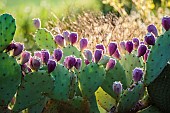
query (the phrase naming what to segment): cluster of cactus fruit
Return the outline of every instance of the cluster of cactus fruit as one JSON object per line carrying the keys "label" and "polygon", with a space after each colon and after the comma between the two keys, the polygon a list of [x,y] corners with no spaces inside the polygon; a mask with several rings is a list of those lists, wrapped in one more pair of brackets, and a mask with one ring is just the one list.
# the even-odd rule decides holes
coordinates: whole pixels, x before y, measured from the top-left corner
{"label": "cluster of cactus fruit", "polygon": [[144,38],[144,41],[141,41],[137,38],[127,41],[123,41],[118,44],[117,42],[109,42],[107,49],[101,44],[97,44],[94,53],[88,49],[88,39],[84,38],[80,39],[79,50],[77,46],[78,38],[78,34],[75,32],[64,31],[63,34],[59,34],[55,36],[45,28],[41,28],[41,24],[40,19],[34,19],[34,24],[37,29],[35,36],[36,43],[42,50],[34,52],[34,55],[24,49],[24,45],[13,40],[16,28],[15,19],[9,14],[2,14],[0,17],[0,60],[1,58],[0,67],[0,111],[3,113],[18,113],[24,111],[30,113],[108,113],[169,113],[170,111],[170,66],[169,62],[170,56],[170,17],[163,17],[162,21],[162,25],[165,31],[162,35],[158,36],[157,28],[153,25],[148,26],[148,32]]}

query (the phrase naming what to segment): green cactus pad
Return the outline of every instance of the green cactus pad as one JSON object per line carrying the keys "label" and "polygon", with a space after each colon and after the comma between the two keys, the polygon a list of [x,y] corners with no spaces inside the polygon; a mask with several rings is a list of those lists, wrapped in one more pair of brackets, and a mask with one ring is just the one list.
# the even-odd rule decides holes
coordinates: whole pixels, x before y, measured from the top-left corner
{"label": "green cactus pad", "polygon": [[131,86],[130,85],[132,81],[132,73],[133,69],[135,69],[137,67],[142,67],[140,60],[135,54],[127,54],[121,58],[120,62],[124,69],[126,74],[127,82],[127,86]]}
{"label": "green cactus pad", "polygon": [[99,110],[96,99],[96,96],[94,94],[89,98],[88,102],[89,100],[90,106],[90,112],[88,113],[100,113]]}
{"label": "green cactus pad", "polygon": [[69,99],[72,99],[76,94],[79,89],[78,88],[78,82],[77,75],[75,73],[71,72],[70,81],[70,88],[69,95]]}
{"label": "green cactus pad", "polygon": [[123,94],[121,94],[120,99],[118,103],[118,112],[121,113],[125,113],[129,112],[132,107],[135,106],[135,105],[144,93],[144,88],[145,90],[143,83],[139,83],[135,85],[133,84],[135,86],[130,86],[133,88],[127,88],[129,89],[125,90]]}
{"label": "green cactus pad", "polygon": [[159,109],[154,106],[153,107],[152,105],[144,109],[137,112],[138,113],[163,113],[159,111]]}
{"label": "green cactus pad", "polygon": [[89,113],[89,108],[90,110],[89,106],[90,106],[88,101],[87,101],[81,97],[77,96],[79,97],[75,96],[74,98],[66,102],[67,101],[62,102],[64,101],[51,100],[48,102],[45,108],[42,113]]}
{"label": "green cactus pad", "polygon": [[57,46],[54,41],[53,36],[51,33],[51,32],[44,28],[41,28],[37,30],[35,34],[35,39],[38,46],[42,49],[48,49],[50,52],[51,54],[53,52],[56,47],[57,49]]}
{"label": "green cactus pad", "polygon": [[16,102],[14,106],[13,111],[17,112],[22,110],[33,105],[37,103],[42,99],[44,99],[45,96],[43,95],[50,93],[54,87],[54,81],[53,77],[50,76],[46,71],[42,70],[41,71],[29,73],[24,77],[20,86],[17,93]]}
{"label": "green cactus pad", "polygon": [[78,76],[79,80],[79,83],[80,89],[82,93],[83,96],[89,98],[90,98],[99,87],[102,83],[105,77],[105,71],[103,66],[101,65],[99,65],[95,63],[92,63],[88,65],[80,72],[79,78]]}
{"label": "green cactus pad", "polygon": [[104,54],[98,64],[104,65],[105,66],[109,60],[111,58],[109,56],[105,55]]}
{"label": "green cactus pad", "polygon": [[62,50],[63,52],[63,56],[61,60],[60,61],[62,64],[66,56],[68,56],[73,55],[77,57],[75,58],[81,58],[82,60],[82,67],[86,66],[85,65],[84,60],[84,58],[81,52],[75,47],[71,45],[67,45],[69,46],[63,48]]}
{"label": "green cactus pad", "polygon": [[15,94],[17,89],[18,89],[19,84],[21,83],[21,79],[22,75],[20,66],[19,66],[14,58],[5,53],[0,53],[0,62],[1,60],[0,65],[0,106],[4,106],[8,105]]}
{"label": "green cactus pad", "polygon": [[16,28],[15,19],[11,16],[13,15],[7,14],[4,14],[0,15],[0,52],[2,52],[10,43],[13,39],[15,32]]}
{"label": "green cactus pad", "polygon": [[115,106],[116,106],[116,100],[113,98],[108,94],[107,94],[100,86],[96,92],[95,92],[97,103],[104,109],[108,112],[109,112],[112,107]]}
{"label": "green cactus pad", "polygon": [[155,80],[162,71],[167,64],[167,63],[170,58],[170,48],[169,50],[170,44],[170,29],[168,32],[167,30],[164,34],[157,38],[155,45],[153,46],[152,47],[149,55],[148,58],[146,65],[146,73],[144,79],[144,84],[147,85],[148,85]]}
{"label": "green cactus pad", "polygon": [[55,79],[55,89],[54,87],[53,91],[49,96],[50,98],[58,100],[67,101],[69,97],[70,83],[70,75],[69,70],[62,65],[61,64],[57,64],[57,66],[53,72],[51,74]]}
{"label": "green cactus pad", "polygon": [[113,91],[112,84],[113,86],[113,82],[118,81],[119,81],[123,84],[123,88],[125,89],[127,88],[127,84],[125,72],[123,68],[119,62],[118,60],[116,64],[116,65],[113,69],[106,71],[106,75],[105,79],[102,84],[101,86],[103,90],[107,92],[108,94],[114,98],[118,97],[117,96]]}
{"label": "green cactus pad", "polygon": [[160,74],[148,87],[148,92],[151,99],[151,102],[162,111],[166,113],[169,113],[170,109],[170,87],[169,89],[170,85],[170,64],[168,64]]}

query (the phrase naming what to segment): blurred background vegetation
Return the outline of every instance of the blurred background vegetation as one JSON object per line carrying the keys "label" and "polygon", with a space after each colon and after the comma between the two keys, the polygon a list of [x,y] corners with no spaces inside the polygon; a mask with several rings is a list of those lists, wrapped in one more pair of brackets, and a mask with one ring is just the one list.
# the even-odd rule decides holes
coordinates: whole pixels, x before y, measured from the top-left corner
{"label": "blurred background vegetation", "polygon": [[33,50],[38,49],[34,42],[35,42],[33,37],[36,30],[33,25],[32,18],[40,18],[42,23],[42,27],[45,27],[51,31],[54,35],[58,33],[62,33],[62,31],[67,30],[79,32],[78,33],[80,37],[87,37],[94,44],[90,44],[91,48],[95,43],[103,43],[107,46],[108,41],[120,41],[126,39],[130,39],[134,37],[138,37],[142,39],[146,33],[147,25],[152,24],[156,25],[161,34],[161,18],[165,15],[170,15],[170,0],[26,0],[0,0],[0,14],[7,12],[12,14],[16,18],[17,26],[17,30],[15,36],[15,41],[19,41],[25,43],[26,50]]}

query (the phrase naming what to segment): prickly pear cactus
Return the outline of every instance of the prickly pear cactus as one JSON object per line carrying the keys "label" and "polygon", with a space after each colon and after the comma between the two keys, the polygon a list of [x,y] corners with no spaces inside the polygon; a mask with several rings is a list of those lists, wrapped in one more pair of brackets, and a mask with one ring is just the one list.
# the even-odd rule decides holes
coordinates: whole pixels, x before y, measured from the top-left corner
{"label": "prickly pear cactus", "polygon": [[35,72],[30,73],[26,75],[23,79],[21,84],[17,92],[16,101],[16,102],[13,109],[14,112],[17,112],[22,110],[39,102],[43,99],[45,98],[44,94],[47,94],[51,92],[54,87],[54,81],[53,77],[52,77],[47,73],[45,72],[47,71],[42,70],[41,71]]}
{"label": "prickly pear cactus", "polygon": [[116,98],[116,95],[113,91],[113,87],[112,89],[113,82],[117,81],[121,81],[122,85],[123,83],[123,88],[125,89],[127,88],[127,84],[125,72],[123,68],[119,62],[120,61],[117,61],[116,66],[112,69],[108,71],[106,71],[106,76],[104,81],[103,82],[101,86],[103,90],[107,92],[108,94],[114,98]]}
{"label": "prickly pear cactus", "polygon": [[148,59],[146,65],[146,73],[144,79],[145,86],[146,85],[148,85],[155,80],[162,71],[167,64],[167,63],[170,58],[170,48],[169,50],[170,44],[170,30],[168,31],[167,31],[162,35],[158,37],[156,42],[154,46],[152,46]]}
{"label": "prickly pear cactus", "polygon": [[130,85],[132,81],[132,70],[137,67],[142,67],[140,60],[135,54],[127,54],[121,58],[120,62],[124,69],[126,74],[127,82],[127,86],[131,86]]}
{"label": "prickly pear cactus", "polygon": [[8,105],[8,104],[11,100],[15,94],[17,89],[18,89],[19,84],[21,83],[21,79],[22,75],[20,66],[19,66],[14,58],[5,53],[0,53],[0,61],[1,59],[0,66],[0,93],[1,91],[0,96],[0,105],[4,106]]}
{"label": "prickly pear cactus", "polygon": [[135,85],[130,87],[132,88],[127,88],[129,89],[125,90],[123,94],[121,94],[120,99],[118,103],[118,112],[121,113],[125,113],[130,111],[130,110],[138,101],[143,95],[144,93],[144,88],[145,90],[143,83],[139,82],[137,83],[139,84],[132,84]]}
{"label": "prickly pear cactus", "polygon": [[155,106],[159,108],[162,112],[166,112],[168,113],[170,110],[170,88],[169,90],[170,84],[170,64],[168,64],[160,74],[148,87],[148,92],[151,99],[151,102],[153,102]]}
{"label": "prickly pear cactus", "polygon": [[53,39],[53,35],[51,34],[52,33],[47,30],[48,29],[43,28],[41,28],[37,30],[35,35],[35,39],[38,46],[42,49],[47,49],[52,53],[57,46],[55,43]]}
{"label": "prickly pear cactus", "polygon": [[55,87],[52,92],[49,96],[50,98],[58,100],[67,101],[69,97],[70,83],[70,74],[67,68],[66,68],[62,65],[61,64],[57,64],[57,66],[53,72],[51,74],[55,79]]}
{"label": "prickly pear cactus", "polygon": [[80,85],[79,83],[80,89],[81,91],[83,96],[87,98],[90,98],[99,87],[102,83],[105,77],[105,71],[103,66],[101,65],[99,65],[95,63],[92,63],[88,65],[81,71],[79,77],[78,75],[79,81]]}
{"label": "prickly pear cactus", "polygon": [[152,105],[148,107],[137,112],[138,113],[163,113],[159,111],[159,109]]}
{"label": "prickly pear cactus", "polygon": [[88,113],[100,113],[100,111],[99,111],[96,99],[96,96],[94,94],[89,98],[90,108],[90,112]]}
{"label": "prickly pear cactus", "polygon": [[71,72],[70,75],[71,73],[70,80],[70,88],[69,95],[69,99],[72,99],[76,94],[77,90],[79,90],[78,87],[78,82],[77,75],[75,73]]}
{"label": "prickly pear cactus", "polygon": [[4,14],[0,15],[0,52],[2,52],[10,43],[13,39],[15,32],[16,28],[15,19],[11,16],[13,15],[7,14]]}
{"label": "prickly pear cactus", "polygon": [[97,103],[104,109],[108,112],[109,112],[112,107],[115,106],[116,106],[116,100],[113,98],[108,94],[107,94],[100,86],[96,92],[95,92]]}

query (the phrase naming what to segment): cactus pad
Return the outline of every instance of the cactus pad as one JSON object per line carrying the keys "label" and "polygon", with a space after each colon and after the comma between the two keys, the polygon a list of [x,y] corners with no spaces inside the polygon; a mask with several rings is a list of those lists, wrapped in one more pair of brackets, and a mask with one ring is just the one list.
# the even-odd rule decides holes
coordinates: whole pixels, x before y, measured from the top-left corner
{"label": "cactus pad", "polygon": [[161,113],[157,107],[156,109],[156,107],[151,105],[151,106],[148,107],[144,109],[137,112],[138,113]]}
{"label": "cactus pad", "polygon": [[66,68],[62,65],[61,64],[57,64],[57,66],[53,72],[51,74],[55,79],[55,87],[52,92],[49,96],[50,98],[58,100],[67,101],[69,97],[70,83],[70,74],[67,68]]}
{"label": "cactus pad", "polygon": [[17,89],[18,89],[19,84],[21,83],[21,79],[22,75],[20,66],[17,64],[16,60],[12,57],[8,56],[8,54],[4,53],[0,53],[0,61],[1,59],[0,66],[0,93],[1,91],[0,96],[0,105],[6,105],[4,106],[8,105],[15,94]]}
{"label": "cactus pad", "polygon": [[151,102],[153,102],[153,104],[161,110],[161,111],[166,112],[168,113],[170,110],[170,88],[169,90],[170,84],[170,64],[168,64],[161,73],[148,87],[148,92],[151,99]]}
{"label": "cactus pad", "polygon": [[130,89],[129,87],[127,90],[126,89],[122,95],[121,93],[120,99],[118,103],[118,112],[121,113],[125,113],[130,111],[132,107],[136,104],[141,97],[142,95],[143,97],[144,91],[144,87],[143,83],[139,82],[138,84],[132,84],[134,85],[132,88],[132,85]]}
{"label": "cactus pad", "polygon": [[42,70],[41,71],[29,73],[24,77],[20,86],[17,93],[16,102],[14,106],[13,111],[17,112],[22,110],[33,105],[37,103],[43,99],[44,99],[44,94],[47,94],[51,92],[54,87],[54,81],[53,77],[52,77],[47,73],[45,72],[47,71]]}
{"label": "cactus pad", "polygon": [[103,80],[102,86],[101,86],[103,90],[107,92],[108,94],[114,98],[116,98],[116,95],[113,91],[113,87],[112,89],[113,82],[118,81],[119,81],[123,84],[123,88],[125,89],[127,88],[127,84],[125,72],[123,68],[119,62],[120,61],[117,61],[116,66],[112,69],[108,71],[106,71],[106,76],[104,82]]}
{"label": "cactus pad", "polygon": [[121,58],[120,62],[124,69],[126,74],[127,82],[127,86],[131,86],[130,85],[132,81],[132,72],[134,68],[138,67],[142,67],[140,60],[135,54],[127,54]]}
{"label": "cactus pad", "polygon": [[4,14],[0,15],[0,52],[2,52],[10,43],[13,39],[15,32],[16,28],[15,19],[11,16],[13,15],[7,14]]}
{"label": "cactus pad", "polygon": [[35,35],[35,39],[38,46],[42,49],[48,49],[50,52],[51,54],[57,46],[54,41],[53,39],[53,35],[51,34],[52,33],[47,30],[48,29],[43,28],[41,28],[37,30]]}
{"label": "cactus pad", "polygon": [[148,58],[146,65],[146,73],[144,79],[145,86],[146,85],[148,85],[155,80],[162,71],[167,64],[167,63],[170,58],[170,48],[169,50],[170,44],[170,29],[168,32],[167,30],[164,34],[157,38],[155,45],[153,46],[152,47],[149,55]]}
{"label": "cactus pad", "polygon": [[78,78],[79,78],[79,81],[80,85],[79,83],[80,89],[81,91],[83,96],[89,98],[93,95],[93,94],[99,87],[102,83],[105,77],[105,71],[103,66],[101,65],[99,65],[95,63],[92,63],[88,65],[80,72],[80,74]]}

